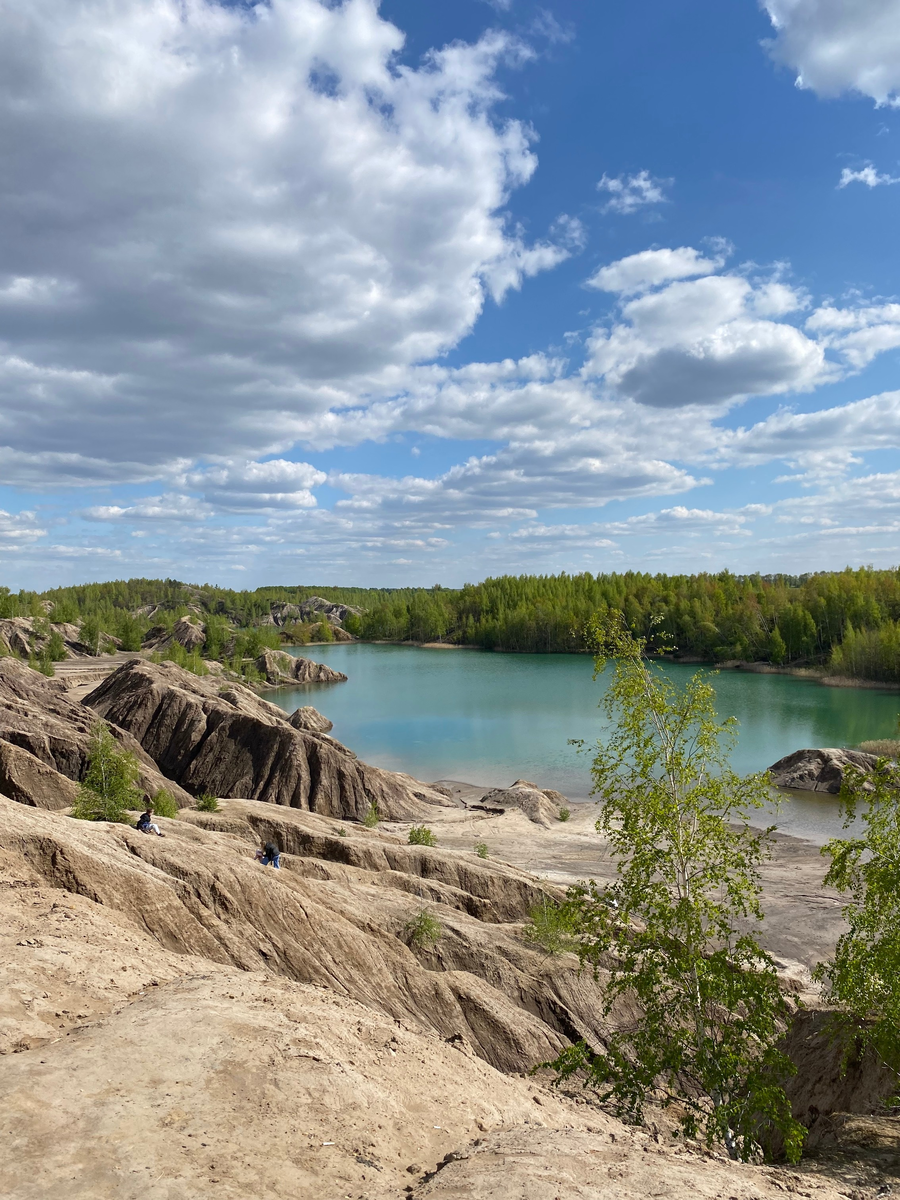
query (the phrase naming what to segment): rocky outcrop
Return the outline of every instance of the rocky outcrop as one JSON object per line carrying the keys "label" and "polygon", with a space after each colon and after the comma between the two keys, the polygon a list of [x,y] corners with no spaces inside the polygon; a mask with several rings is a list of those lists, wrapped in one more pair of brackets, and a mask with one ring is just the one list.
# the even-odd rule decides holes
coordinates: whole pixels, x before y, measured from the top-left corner
{"label": "rocky outcrop", "polygon": [[328,734],[333,728],[333,723],[311,706],[302,706],[294,711],[289,718],[289,724],[296,729],[315,733]]}
{"label": "rocky outcrop", "polygon": [[273,602],[269,613],[253,622],[261,626],[275,626],[280,628],[295,622],[316,623],[324,620],[333,627],[334,631],[341,630],[345,635],[346,640],[355,640],[341,628],[348,614],[361,615],[361,610],[352,606],[330,602],[321,597],[311,597],[299,604],[280,602]]}
{"label": "rocky outcrop", "polygon": [[300,619],[306,622],[325,620],[330,624],[341,627],[349,614],[361,615],[361,610],[352,606],[330,602],[321,597],[315,596],[307,599],[299,605]]}
{"label": "rocky outcrop", "polygon": [[547,827],[558,821],[561,804],[565,804],[565,797],[554,791],[543,791],[534,784],[523,780],[517,780],[509,788],[492,790],[484,794],[479,805],[470,806],[498,810],[518,808],[534,823]]}
{"label": "rocky outcrop", "polygon": [[769,769],[773,784],[779,787],[836,794],[840,791],[845,767],[851,765],[870,772],[876,764],[876,756],[858,751],[838,749],[803,749],[795,752],[777,761]]}
{"label": "rocky outcrop", "polygon": [[271,650],[267,649],[259,655],[254,664],[257,670],[265,676],[267,682],[274,685],[296,683],[323,683],[342,682],[347,680],[347,675],[303,657],[295,657],[284,651]]}
{"label": "rocky outcrop", "polygon": [[[31,655],[40,653],[48,641],[51,632],[55,632],[61,637],[66,649],[66,657],[81,657],[92,653],[79,639],[79,626],[63,622],[50,624],[46,622],[37,622],[32,618],[0,618],[0,652],[7,652],[26,659]],[[104,634],[104,642],[109,645],[115,641]]]}
{"label": "rocky outcrop", "polygon": [[205,625],[198,621],[192,621],[186,616],[178,619],[170,629],[163,625],[157,625],[150,629],[142,640],[142,649],[159,653],[163,653],[175,643],[181,644],[189,653],[202,649],[206,639]]}
{"label": "rocky outcrop", "polygon": [[129,731],[164,772],[193,794],[207,792],[226,797],[243,797],[360,821],[374,803],[384,819],[422,819],[431,804],[447,805],[447,799],[411,777],[359,763],[353,753],[329,736],[294,728],[284,712],[240,685],[224,686],[209,677],[200,678],[171,663],[132,661],[113,673],[83,700],[100,715]]}
{"label": "rocky outcrop", "polygon": [[297,683],[326,683],[347,681],[347,676],[343,673],[335,670],[322,663],[318,663],[304,657],[293,658],[292,677]]}
{"label": "rocky outcrop", "polygon": [[[93,724],[99,719],[94,713],[66,697],[62,686],[14,659],[0,659],[0,792],[23,804],[49,809],[65,808],[73,802],[78,783],[86,773]],[[182,806],[191,803],[191,797],[162,775],[156,765],[129,733],[111,725],[111,731],[122,746],[136,754],[141,768],[140,784],[149,795],[167,787]]]}

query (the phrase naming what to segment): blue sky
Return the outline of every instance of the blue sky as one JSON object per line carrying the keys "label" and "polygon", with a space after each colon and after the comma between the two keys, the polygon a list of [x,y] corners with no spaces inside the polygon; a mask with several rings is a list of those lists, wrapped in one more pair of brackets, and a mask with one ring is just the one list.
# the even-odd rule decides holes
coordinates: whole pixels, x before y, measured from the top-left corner
{"label": "blue sky", "polygon": [[251,587],[266,583],[456,584],[505,571],[803,571],[900,562],[900,336],[895,219],[900,181],[900,2],[892,0],[795,0],[607,3],[462,0],[447,6],[400,0],[273,0],[255,5],[199,0],[84,0],[32,0],[28,9],[0,0],[0,138],[6,176],[0,189],[0,577],[13,588],[144,574]]}

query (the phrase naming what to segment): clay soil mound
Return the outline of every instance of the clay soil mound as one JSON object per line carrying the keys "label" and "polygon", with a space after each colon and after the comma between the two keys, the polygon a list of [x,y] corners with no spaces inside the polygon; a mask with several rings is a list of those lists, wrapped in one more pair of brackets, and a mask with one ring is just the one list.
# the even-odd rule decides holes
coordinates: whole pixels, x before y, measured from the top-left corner
{"label": "clay soil mound", "polygon": [[[582,1032],[592,1037],[597,996],[571,956],[549,959],[522,941],[521,920],[535,899],[555,892],[520,870],[464,852],[435,850],[310,814],[246,801],[225,802],[218,814],[187,813],[162,823],[165,839],[0,800],[0,1091],[4,1148],[0,1161],[0,1196],[14,1200],[188,1200],[203,1196],[268,1200],[416,1197],[492,1197],[496,1200],[694,1196],[767,1200],[788,1190],[820,1200],[836,1200],[839,1191],[812,1176],[748,1167],[675,1147],[554,1092],[525,1072]],[[416,946],[406,926],[424,907],[441,923],[434,945]],[[285,851],[280,872],[254,862],[253,846],[276,835]]]}

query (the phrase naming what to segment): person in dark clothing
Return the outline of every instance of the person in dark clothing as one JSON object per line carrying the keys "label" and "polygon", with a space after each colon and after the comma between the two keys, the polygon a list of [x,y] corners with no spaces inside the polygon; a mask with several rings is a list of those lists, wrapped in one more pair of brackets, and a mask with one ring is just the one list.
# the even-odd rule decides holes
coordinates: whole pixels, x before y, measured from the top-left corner
{"label": "person in dark clothing", "polygon": [[280,852],[276,842],[268,841],[256,853],[256,859],[263,865],[272,865],[275,869],[280,869]]}
{"label": "person in dark clothing", "polygon": [[158,825],[152,821],[152,807],[149,807],[146,811],[142,813],[137,822],[137,830],[146,833],[154,833],[159,836],[166,836],[161,831]]}

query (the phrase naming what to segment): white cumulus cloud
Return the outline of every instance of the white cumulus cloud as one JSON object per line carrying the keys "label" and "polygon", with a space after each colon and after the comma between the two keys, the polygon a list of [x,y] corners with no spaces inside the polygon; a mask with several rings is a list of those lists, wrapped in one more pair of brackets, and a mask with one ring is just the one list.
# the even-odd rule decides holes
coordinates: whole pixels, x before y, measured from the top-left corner
{"label": "white cumulus cloud", "polygon": [[762,0],[775,29],[775,36],[768,44],[772,56],[795,72],[798,86],[811,89],[823,96],[834,96],[847,91],[855,91],[871,98],[879,105],[898,106],[900,87],[900,20],[896,0]]}
{"label": "white cumulus cloud", "polygon": [[[695,249],[685,247],[670,251],[652,251],[615,262],[593,277],[594,285],[621,292],[624,298],[610,327],[598,327],[589,340],[586,374],[602,377],[606,385],[619,395],[653,407],[728,404],[751,395],[772,395],[811,389],[832,374],[821,346],[792,324],[768,318],[799,310],[807,304],[806,295],[775,279],[756,284],[739,274],[713,274],[721,265],[720,260],[704,260]],[[652,292],[651,285],[666,283]],[[633,292],[645,293],[628,299]]]}
{"label": "white cumulus cloud", "polygon": [[693,247],[679,247],[647,250],[628,256],[601,268],[586,281],[586,285],[603,291],[628,295],[644,291],[669,281],[710,274],[720,269],[726,261],[724,252],[711,258],[705,257]]}
{"label": "white cumulus cloud", "polygon": [[278,454],[291,444],[292,421],[391,387],[391,373],[440,354],[469,332],[486,302],[570,255],[580,236],[576,221],[562,220],[559,238],[529,239],[507,219],[506,200],[536,169],[528,126],[496,115],[498,64],[522,64],[532,52],[514,37],[491,31],[474,44],[452,43],[411,66],[398,62],[404,34],[380,15],[375,0],[275,0],[251,7],[206,0],[30,1],[0,0],[0,144],[5,169],[0,198],[0,406],[0,445],[27,469],[6,479],[55,478],[49,453],[69,455],[68,478],[135,480],[134,460],[159,471],[186,457]]}

